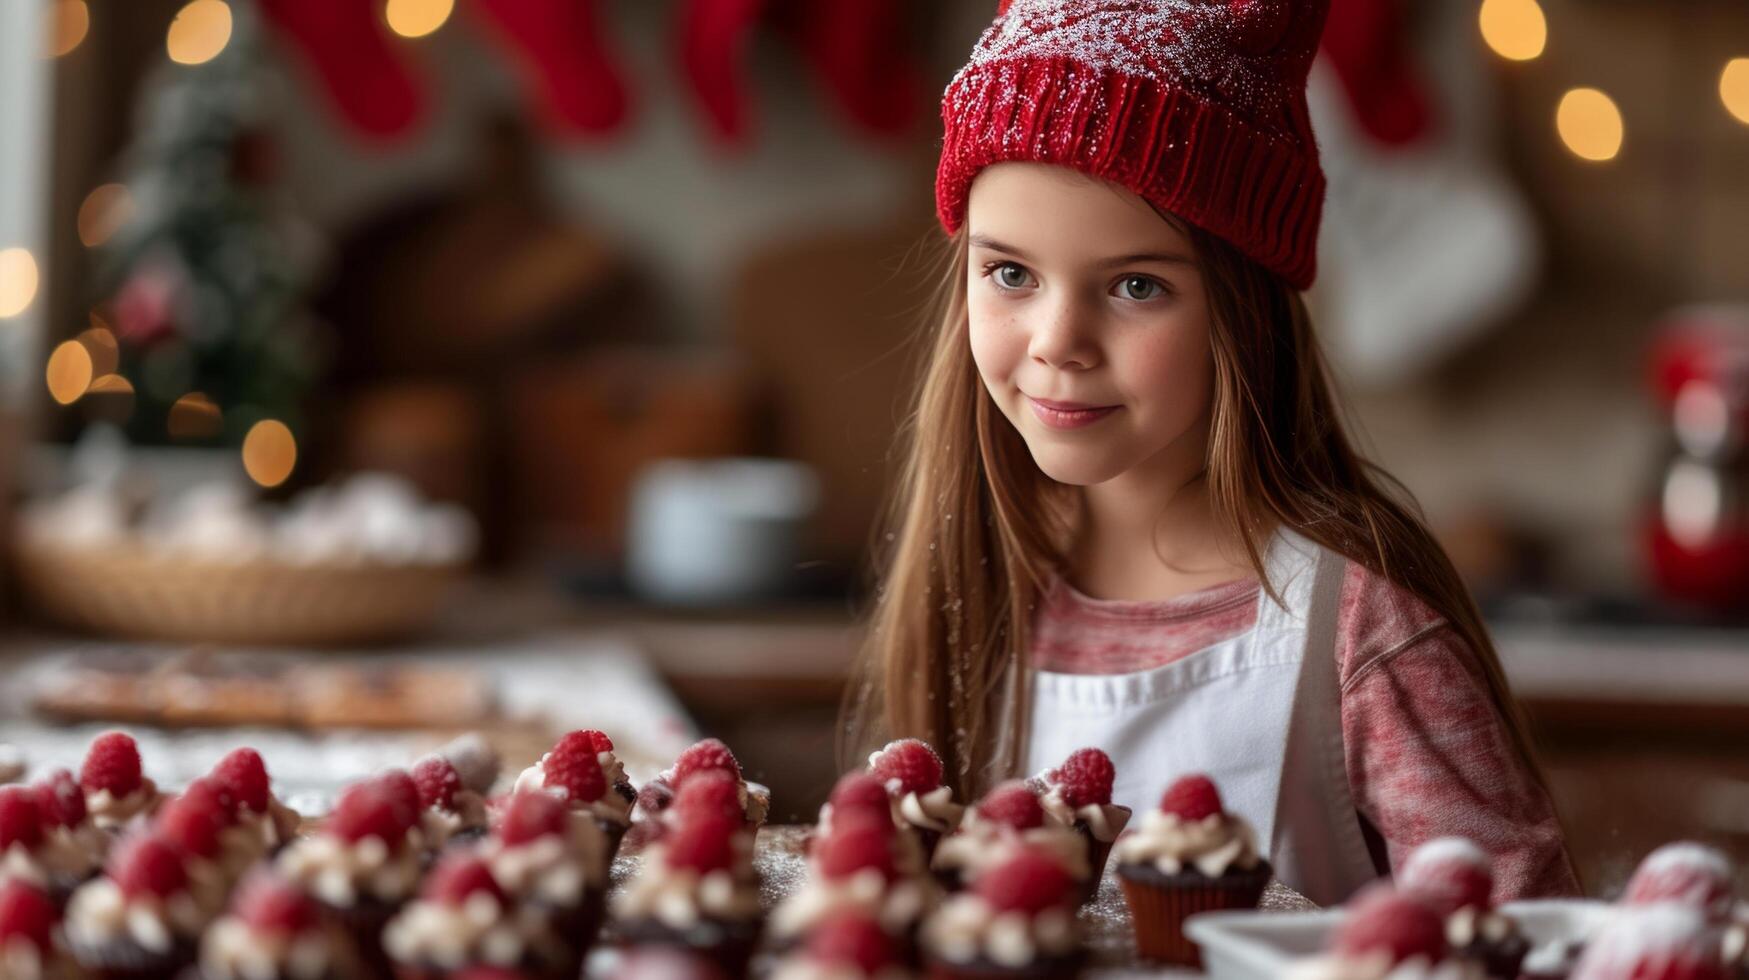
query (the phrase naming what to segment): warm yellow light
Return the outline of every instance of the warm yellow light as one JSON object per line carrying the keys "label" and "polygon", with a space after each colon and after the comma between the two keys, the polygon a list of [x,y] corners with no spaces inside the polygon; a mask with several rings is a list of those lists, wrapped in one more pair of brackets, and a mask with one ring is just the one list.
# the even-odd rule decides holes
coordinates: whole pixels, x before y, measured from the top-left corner
{"label": "warm yellow light", "polygon": [[454,10],[454,0],[388,0],[384,16],[390,29],[399,35],[409,38],[419,38],[432,34],[446,23]]}
{"label": "warm yellow light", "polygon": [[94,316],[92,321],[98,325],[79,334],[76,339],[85,349],[91,359],[93,375],[99,376],[114,373],[119,367],[119,345],[113,333],[101,325],[101,321]]}
{"label": "warm yellow light", "polygon": [[39,283],[39,274],[36,262],[29,251],[21,247],[0,250],[0,319],[14,317],[25,311],[32,303],[36,295]]}
{"label": "warm yellow light", "polygon": [[1547,40],[1547,24],[1544,12],[1536,0],[1484,0],[1479,11],[1479,26],[1485,42],[1499,55],[1510,60],[1523,61],[1535,59],[1543,53]]}
{"label": "warm yellow light", "polygon": [[133,204],[130,194],[124,185],[117,183],[102,184],[91,191],[82,204],[77,215],[77,230],[81,242],[88,247],[96,247],[107,241],[131,217]]}
{"label": "warm yellow light", "polygon": [[63,57],[76,49],[87,36],[90,25],[90,14],[85,0],[56,0],[49,12],[49,49],[52,57]]}
{"label": "warm yellow light", "polygon": [[232,11],[223,0],[191,0],[176,15],[169,28],[166,45],[168,55],[172,61],[185,65],[198,65],[211,60],[224,50],[232,34]]}
{"label": "warm yellow light", "polygon": [[1726,108],[1738,121],[1749,124],[1749,57],[1737,57],[1727,63],[1721,75],[1719,85],[1720,96]]}
{"label": "warm yellow light", "polygon": [[87,348],[77,341],[66,341],[57,346],[49,358],[45,374],[46,383],[52,398],[61,405],[70,405],[84,395],[89,388],[93,379],[93,363]]}
{"label": "warm yellow light", "polygon": [[222,411],[206,394],[199,392],[191,392],[178,399],[172,406],[168,414],[167,428],[171,437],[179,439],[202,439],[216,435],[222,427]]}
{"label": "warm yellow light", "polygon": [[246,435],[242,448],[242,461],[248,476],[261,486],[269,488],[277,486],[289,478],[296,464],[297,448],[294,436],[284,423],[271,419],[256,423]]}
{"label": "warm yellow light", "polygon": [[1565,146],[1578,157],[1593,162],[1607,161],[1617,156],[1623,143],[1624,129],[1622,117],[1618,108],[1608,95],[1596,89],[1578,88],[1570,91],[1560,100],[1556,115],[1557,130]]}

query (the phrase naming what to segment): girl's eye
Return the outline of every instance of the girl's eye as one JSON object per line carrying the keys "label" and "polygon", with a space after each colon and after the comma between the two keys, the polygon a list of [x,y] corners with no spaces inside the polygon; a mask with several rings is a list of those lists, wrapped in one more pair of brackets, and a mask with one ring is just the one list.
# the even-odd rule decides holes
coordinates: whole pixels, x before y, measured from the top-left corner
{"label": "girl's eye", "polygon": [[1157,298],[1165,292],[1164,286],[1157,280],[1144,276],[1128,276],[1119,283],[1117,291],[1122,298],[1140,302]]}
{"label": "girl's eye", "polygon": [[1025,269],[1013,263],[1002,263],[992,271],[999,286],[1009,289],[1017,289],[1024,288],[1031,278]]}

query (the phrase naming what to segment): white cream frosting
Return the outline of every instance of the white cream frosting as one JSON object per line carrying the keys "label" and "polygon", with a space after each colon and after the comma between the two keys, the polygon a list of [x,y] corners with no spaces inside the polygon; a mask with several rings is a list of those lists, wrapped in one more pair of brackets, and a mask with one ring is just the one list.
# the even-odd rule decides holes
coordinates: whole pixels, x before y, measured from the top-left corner
{"label": "white cream frosting", "polygon": [[890,933],[901,934],[922,917],[934,902],[934,890],[922,881],[901,879],[890,882],[876,869],[865,869],[835,881],[812,875],[774,910],[771,922],[774,933],[781,937],[799,936],[839,912],[855,910],[874,918]]}
{"label": "white cream frosting", "polygon": [[556,960],[560,955],[559,942],[538,914],[511,915],[490,893],[476,892],[458,904],[422,901],[413,902],[388,924],[383,935],[384,950],[395,960],[404,964],[452,969],[480,963],[511,967],[527,959]]}
{"label": "white cream frosting", "polygon": [[1301,961],[1290,968],[1286,980],[1486,980],[1486,975],[1481,966],[1473,961],[1452,959],[1435,964],[1423,957],[1412,957],[1393,966],[1389,953],[1381,952],[1355,957],[1328,955]]}
{"label": "white cream frosting", "polygon": [[1189,865],[1209,877],[1218,877],[1233,867],[1249,871],[1259,863],[1253,832],[1247,821],[1235,814],[1213,814],[1199,821],[1184,821],[1174,814],[1153,810],[1145,814],[1140,829],[1116,842],[1113,858],[1120,863],[1151,864],[1163,873],[1176,874]]}
{"label": "white cream frosting", "polygon": [[675,930],[689,929],[707,918],[745,923],[757,918],[761,910],[758,886],[737,876],[732,870],[720,869],[701,875],[691,869],[667,867],[664,860],[664,848],[657,844],[646,856],[643,872],[630,880],[614,900],[614,915],[623,920],[654,919]]}
{"label": "white cream frosting", "polygon": [[1032,964],[1042,957],[1057,957],[1073,953],[1079,945],[1073,911],[1067,907],[1047,909],[1031,916],[1019,911],[1000,912],[978,895],[962,894],[952,898],[924,923],[922,937],[925,946],[936,955],[951,962],[964,963],[984,957],[1003,967],[1018,968]]}
{"label": "white cream frosting", "polygon": [[0,857],[0,883],[13,880],[23,881],[39,888],[47,887],[47,870],[39,859],[37,851],[27,847],[21,842],[14,841]]}
{"label": "white cream frosting", "polygon": [[[632,803],[614,788],[625,780],[624,765],[612,751],[603,751],[596,755],[604,774],[606,789],[601,798],[595,801],[573,803],[567,799],[568,804],[585,810],[597,817],[630,826]],[[551,752],[521,772],[515,781],[512,792],[531,791],[547,792],[566,800],[564,791],[545,786],[546,774],[545,766]]]}
{"label": "white cream frosting", "polygon": [[1478,938],[1490,943],[1502,942],[1517,933],[1517,927],[1511,920],[1495,911],[1482,911],[1472,907],[1466,907],[1449,916],[1446,922],[1447,940],[1453,948],[1465,947]]}
{"label": "white cream frosting", "polygon": [[76,827],[58,826],[44,828],[44,841],[35,853],[45,872],[52,876],[82,881],[100,869],[111,840],[110,836],[89,823],[83,823]]}
{"label": "white cream frosting", "polygon": [[[922,794],[907,792],[897,798],[896,809],[898,817],[908,824],[945,834],[951,831],[958,825],[965,808],[952,800],[952,788],[944,785]],[[896,780],[889,780],[889,792],[897,792]]]}
{"label": "white cream frosting", "polygon": [[1040,850],[1059,860],[1071,876],[1084,881],[1091,873],[1087,844],[1082,835],[1061,825],[1051,824],[1019,831],[1007,825],[981,819],[975,807],[967,813],[960,830],[940,841],[931,864],[938,869],[960,871],[966,882],[987,868],[1001,863],[1020,848]]}
{"label": "white cream frosting", "polygon": [[1075,807],[1064,798],[1061,785],[1042,780],[1050,788],[1038,797],[1048,819],[1064,827],[1072,827],[1079,821],[1084,821],[1093,837],[1102,842],[1112,842],[1125,829],[1131,815],[1128,809],[1112,804],[1101,804],[1093,803]]}
{"label": "white cream frosting", "polygon": [[119,829],[135,818],[154,809],[161,799],[154,782],[149,778],[142,777],[141,785],[132,792],[120,797],[114,796],[107,788],[86,793],[86,804],[89,821],[97,827],[106,830]]}
{"label": "white cream frosting", "polygon": [[184,890],[164,898],[148,894],[126,896],[111,878],[99,878],[79,888],[69,902],[65,922],[66,935],[76,944],[98,945],[125,939],[155,953],[169,953],[178,937],[190,939],[197,937],[208,919],[192,895]]}
{"label": "white cream frosting", "polygon": [[557,835],[547,835],[511,847],[494,837],[485,841],[480,852],[500,886],[512,895],[536,900],[553,906],[570,906],[579,903],[586,888],[600,890],[607,885],[606,837],[594,820],[586,818],[570,821],[570,840]]}
{"label": "white cream frosting", "polygon": [[484,800],[477,792],[459,788],[452,796],[453,807],[447,808],[434,806],[424,808],[420,815],[420,824],[428,849],[439,850],[446,846],[451,839],[461,832],[483,828],[487,825],[487,815]]}
{"label": "white cream frosting", "polygon": [[349,975],[357,968],[343,938],[328,930],[315,930],[292,934],[258,931],[236,918],[226,917],[215,922],[203,937],[199,961],[204,980],[322,980],[332,974]]}
{"label": "white cream frosting", "polygon": [[421,873],[419,847],[407,846],[392,850],[380,838],[372,836],[350,843],[332,834],[319,834],[296,841],[280,854],[277,865],[285,876],[325,903],[338,907],[353,907],[363,897],[393,904],[405,900],[416,889]]}

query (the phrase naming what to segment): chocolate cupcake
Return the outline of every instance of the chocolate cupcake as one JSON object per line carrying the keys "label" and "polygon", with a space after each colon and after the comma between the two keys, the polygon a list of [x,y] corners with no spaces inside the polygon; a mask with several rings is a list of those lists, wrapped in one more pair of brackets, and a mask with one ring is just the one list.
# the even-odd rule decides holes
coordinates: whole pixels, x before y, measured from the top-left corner
{"label": "chocolate cupcake", "polygon": [[909,967],[906,952],[879,919],[852,911],[838,912],[820,923],[810,931],[805,945],[780,959],[770,974],[771,980],[910,980],[914,975]]}
{"label": "chocolate cupcake", "polygon": [[525,977],[576,980],[582,962],[554,932],[547,918],[514,902],[499,885],[487,863],[479,856],[458,850],[444,857],[426,880],[418,899],[408,904],[386,927],[383,942],[399,980],[442,980],[459,970],[478,965],[514,969]]}
{"label": "chocolate cupcake", "polygon": [[57,945],[54,937],[60,921],[60,911],[55,902],[39,888],[22,881],[0,882],[0,976],[12,980],[76,980],[79,974],[77,968]]}
{"label": "chocolate cupcake", "polygon": [[276,855],[296,836],[302,821],[301,816],[281,802],[272,791],[270,776],[260,755],[254,749],[245,747],[230,752],[215,765],[207,778],[222,790],[230,811],[230,822],[222,834],[225,864],[234,881],[239,879],[257,862]]}
{"label": "chocolate cupcake", "polygon": [[162,798],[154,782],[143,774],[142,760],[135,740],[123,732],[115,731],[99,735],[89,748],[80,770],[79,783],[85,795],[86,809],[94,826],[112,834],[120,834],[129,824],[149,817]]}
{"label": "chocolate cupcake", "polygon": [[1197,912],[1256,908],[1273,871],[1256,850],[1253,831],[1243,818],[1225,812],[1217,789],[1207,776],[1193,775],[1179,779],[1164,794],[1158,808],[1145,814],[1141,827],[1119,840],[1113,852],[1117,874],[1133,919],[1138,951],[1144,958],[1191,966],[1201,965],[1198,949],[1183,933],[1183,920]]}
{"label": "chocolate cupcake", "polygon": [[1086,843],[1091,886],[1083,897],[1084,902],[1096,893],[1114,843],[1128,824],[1132,814],[1130,809],[1111,802],[1116,770],[1108,755],[1098,748],[1084,748],[1073,753],[1058,767],[1035,776],[1029,782],[1038,793],[1047,818],[1051,823],[1072,829],[1081,835]]}
{"label": "chocolate cupcake", "polygon": [[713,959],[730,978],[744,977],[763,925],[758,882],[751,866],[752,834],[748,826],[722,813],[705,810],[684,814],[677,824],[646,850],[642,872],[630,880],[613,901],[613,914],[622,943],[630,947],[674,947],[692,950]]}
{"label": "chocolate cupcake", "polygon": [[[85,807],[84,793],[69,771],[55,770],[33,787],[41,829],[41,841],[36,851],[35,859],[44,876],[44,886],[51,899],[62,906],[78,886],[96,877],[100,872],[114,838],[91,823]],[[5,876],[5,833],[0,829],[0,878]]]}
{"label": "chocolate cupcake", "polygon": [[603,921],[608,878],[603,859],[608,843],[596,821],[577,819],[559,799],[545,792],[516,791],[498,810],[492,829],[480,846],[480,856],[519,913],[544,918],[553,934],[566,943],[573,963],[580,964],[595,941]]}
{"label": "chocolate cupcake", "polygon": [[997,787],[967,811],[959,829],[939,843],[931,866],[936,880],[951,892],[961,890],[982,871],[1005,860],[1015,848],[1026,847],[1057,856],[1068,873],[1078,882],[1082,902],[1098,889],[1090,867],[1086,837],[1071,828],[1048,819],[1035,791],[1020,781],[1011,781]]}
{"label": "chocolate cupcake", "polygon": [[882,781],[890,797],[898,825],[916,835],[926,864],[932,860],[935,848],[943,836],[957,828],[965,808],[954,801],[952,788],[944,784],[944,770],[940,758],[930,746],[916,739],[904,739],[891,742],[870,756],[868,767],[870,772]]}
{"label": "chocolate cupcake", "polygon": [[32,886],[49,895],[57,905],[63,905],[77,884],[91,876],[87,873],[73,875],[55,867],[60,854],[52,845],[46,831],[43,809],[39,804],[39,794],[29,786],[0,786],[0,883],[18,881]]}
{"label": "chocolate cupcake", "polygon": [[422,837],[413,825],[418,811],[398,795],[405,790],[379,778],[355,784],[343,792],[333,812],[316,835],[296,840],[282,851],[274,863],[280,874],[316,899],[344,928],[366,966],[381,976],[390,970],[380,941],[386,924],[413,895],[422,873]]}
{"label": "chocolate cupcake", "polygon": [[1476,844],[1463,838],[1439,838],[1417,847],[1396,871],[1395,878],[1398,888],[1425,901],[1444,917],[1452,955],[1477,962],[1491,979],[1516,980],[1531,945],[1514,922],[1495,909],[1491,900],[1493,881],[1491,860]]}
{"label": "chocolate cupcake", "polygon": [[770,805],[770,790],[762,785],[745,779],[738,761],[728,747],[718,739],[707,738],[692,745],[682,752],[673,766],[645,784],[637,793],[632,829],[628,838],[636,849],[648,847],[679,823],[670,811],[687,781],[702,773],[723,772],[734,779],[741,823],[754,836],[767,819]]}
{"label": "chocolate cupcake", "polygon": [[197,969],[182,980],[367,980],[371,977],[345,931],[309,896],[265,867],[252,872],[236,890],[228,912],[212,924],[202,937]]}
{"label": "chocolate cupcake", "polygon": [[980,874],[968,890],[948,899],[922,926],[925,971],[932,980],[968,980],[985,978],[1055,980],[1077,976],[1086,958],[1075,915],[1078,886],[1056,856],[1022,847],[1005,860]]}
{"label": "chocolate cupcake", "polygon": [[484,798],[463,784],[459,770],[445,756],[433,755],[420,760],[410,772],[419,793],[419,823],[425,847],[433,854],[451,846],[472,844],[484,837],[489,826]]}
{"label": "chocolate cupcake", "polygon": [[540,791],[550,793],[564,801],[577,819],[595,822],[607,846],[604,855],[605,867],[609,869],[632,822],[632,807],[637,794],[625,776],[623,765],[614,753],[612,741],[600,731],[582,730],[568,733],[535,765],[524,771],[516,780],[516,791]]}
{"label": "chocolate cupcake", "polygon": [[808,855],[806,880],[773,911],[770,930],[774,947],[784,951],[802,942],[825,923],[845,914],[869,918],[886,930],[894,946],[907,961],[914,961],[917,931],[924,915],[936,905],[938,890],[930,879],[915,869],[906,869],[901,848],[904,838],[892,824],[884,807],[880,811],[850,810],[836,815],[831,831],[813,841]]}
{"label": "chocolate cupcake", "polygon": [[118,844],[108,863],[104,875],[78,888],[69,902],[65,920],[65,931],[69,952],[85,972],[97,980],[169,980],[194,961],[198,939],[209,919],[192,892],[184,861],[172,845],[151,832],[138,832]]}
{"label": "chocolate cupcake", "polygon": [[1327,953],[1295,963],[1287,972],[1287,980],[1485,980],[1481,966],[1473,960],[1452,956],[1445,935],[1443,916],[1420,898],[1397,891],[1386,882],[1364,888],[1347,906],[1347,914],[1333,934]]}

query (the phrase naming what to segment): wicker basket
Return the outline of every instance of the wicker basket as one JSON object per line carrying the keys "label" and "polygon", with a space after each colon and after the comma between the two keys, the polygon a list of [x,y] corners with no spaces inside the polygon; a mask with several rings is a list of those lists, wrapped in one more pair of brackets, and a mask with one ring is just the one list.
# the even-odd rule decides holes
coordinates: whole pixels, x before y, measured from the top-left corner
{"label": "wicker basket", "polygon": [[77,550],[26,537],[16,550],[20,583],[47,614],[68,625],[98,633],[132,638],[254,646],[334,646],[371,644],[402,638],[430,624],[443,599],[464,576],[464,566],[398,566],[359,564],[293,565],[262,561],[230,564],[154,554],[134,546]]}

